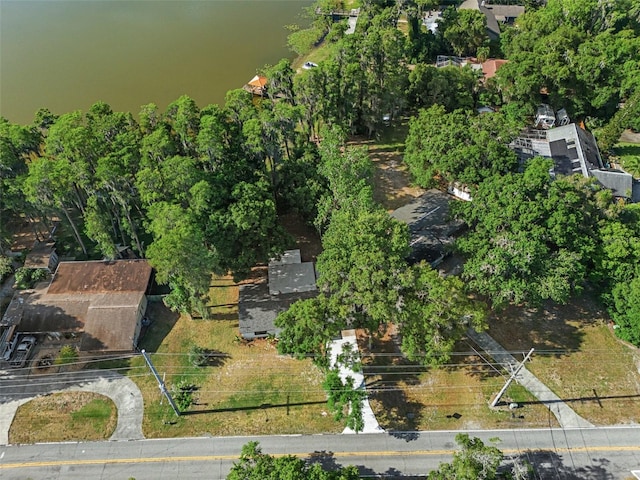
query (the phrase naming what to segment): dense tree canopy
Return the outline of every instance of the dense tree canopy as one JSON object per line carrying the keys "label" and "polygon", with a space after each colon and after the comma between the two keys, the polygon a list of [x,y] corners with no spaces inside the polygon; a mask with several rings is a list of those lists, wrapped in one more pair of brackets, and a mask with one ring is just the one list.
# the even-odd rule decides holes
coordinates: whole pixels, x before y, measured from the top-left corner
{"label": "dense tree canopy", "polygon": [[457,110],[448,114],[442,105],[435,105],[427,109],[420,111],[418,116],[411,119],[409,132],[406,143],[405,161],[417,183],[424,187],[434,186],[439,178],[448,182],[456,181],[471,185],[475,185],[495,174],[504,174],[515,170],[518,164],[515,153],[509,149],[508,144],[518,133],[518,125],[513,124],[509,118],[499,113],[477,115],[469,111]]}
{"label": "dense tree canopy", "polygon": [[461,450],[455,453],[451,463],[445,463],[440,465],[439,469],[430,473],[427,478],[430,480],[492,480],[497,478],[497,470],[500,465],[503,455],[501,451],[495,446],[487,446],[478,438],[471,438],[466,434],[458,434],[455,439]]}
{"label": "dense tree canopy", "polygon": [[357,468],[352,466],[343,467],[332,471],[324,470],[320,464],[316,463],[310,464],[301,459],[291,455],[276,457],[263,453],[258,442],[250,442],[243,446],[239,461],[235,462],[226,480],[356,480],[360,477]]}
{"label": "dense tree canopy", "polygon": [[468,256],[463,275],[469,282],[470,287],[488,296],[495,305],[528,302],[535,304],[547,298],[564,304],[573,292],[581,290],[582,284],[593,267],[593,259],[597,251],[599,222],[602,216],[600,205],[611,199],[609,192],[601,191],[594,182],[578,176],[550,178],[551,160],[533,159],[524,172],[492,177],[480,184],[472,202],[459,204],[459,213],[473,230],[458,242],[459,248]]}
{"label": "dense tree canopy", "polygon": [[632,0],[609,2],[594,0],[575,1],[571,0],[549,0],[544,8],[527,10],[517,21],[517,28],[511,29],[501,36],[503,48],[509,61],[497,74],[504,95],[509,100],[527,103],[532,107],[540,102],[542,87],[548,94],[550,103],[557,108],[566,107],[573,118],[595,117],[605,121],[613,115],[619,102],[632,94],[640,85],[640,20],[637,3]]}

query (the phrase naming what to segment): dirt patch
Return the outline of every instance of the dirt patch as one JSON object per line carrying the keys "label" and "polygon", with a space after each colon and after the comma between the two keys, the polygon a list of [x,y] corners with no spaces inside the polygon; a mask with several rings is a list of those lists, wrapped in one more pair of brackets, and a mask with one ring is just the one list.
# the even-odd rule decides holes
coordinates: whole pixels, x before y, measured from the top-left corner
{"label": "dirt patch", "polygon": [[322,251],[322,246],[319,234],[315,228],[311,226],[302,219],[298,213],[287,213],[279,217],[280,223],[285,229],[295,240],[295,244],[294,248],[300,249],[301,255],[301,260],[304,262],[311,261],[315,262],[318,256]]}
{"label": "dirt patch", "polygon": [[631,130],[625,130],[622,134],[619,140],[621,142],[633,143],[637,143],[640,144],[640,132],[634,132]]}
{"label": "dirt patch", "polygon": [[354,137],[350,140],[349,145],[358,146],[366,146],[371,160],[375,168],[373,176],[374,200],[381,204],[387,211],[392,211],[408,203],[423,194],[424,190],[412,184],[411,177],[403,160],[405,129],[401,126],[396,131],[387,133],[388,138],[384,138],[379,142],[363,137]]}

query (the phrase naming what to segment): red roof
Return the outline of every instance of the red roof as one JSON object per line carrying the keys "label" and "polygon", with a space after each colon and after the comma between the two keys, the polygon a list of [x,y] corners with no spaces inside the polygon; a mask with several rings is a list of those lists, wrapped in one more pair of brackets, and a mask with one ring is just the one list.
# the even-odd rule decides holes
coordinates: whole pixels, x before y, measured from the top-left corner
{"label": "red roof", "polygon": [[267,78],[263,76],[255,75],[252,80],[248,82],[248,85],[255,87],[264,87],[267,83]]}
{"label": "red roof", "polygon": [[487,59],[482,65],[483,74],[485,79],[491,78],[495,75],[497,70],[503,65],[508,62],[508,60],[500,59]]}

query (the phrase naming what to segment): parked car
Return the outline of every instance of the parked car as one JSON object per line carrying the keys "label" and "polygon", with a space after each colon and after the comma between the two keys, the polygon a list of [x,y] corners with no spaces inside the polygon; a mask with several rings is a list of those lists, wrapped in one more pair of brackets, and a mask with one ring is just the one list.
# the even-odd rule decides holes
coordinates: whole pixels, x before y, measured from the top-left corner
{"label": "parked car", "polygon": [[316,63],[307,61],[309,62],[305,62],[302,68],[308,70],[319,66]]}
{"label": "parked car", "polygon": [[33,348],[37,342],[36,337],[31,335],[22,337],[12,357],[9,362],[11,366],[20,368],[25,366],[26,363]]}

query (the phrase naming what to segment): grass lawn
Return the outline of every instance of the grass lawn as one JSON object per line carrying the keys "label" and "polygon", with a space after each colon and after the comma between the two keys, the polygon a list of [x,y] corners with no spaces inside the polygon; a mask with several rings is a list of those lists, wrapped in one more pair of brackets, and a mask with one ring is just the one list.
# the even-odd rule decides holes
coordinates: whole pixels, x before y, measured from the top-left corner
{"label": "grass lawn", "polygon": [[24,404],[18,408],[9,433],[9,443],[23,443],[73,441],[88,441],[107,440],[115,430],[117,419],[115,404],[108,398],[95,393],[85,392],[67,392],[39,397]]}
{"label": "grass lawn", "polygon": [[404,118],[394,119],[394,124],[382,131],[378,140],[367,139],[366,137],[353,137],[348,144],[356,146],[362,145],[367,146],[370,158],[374,166],[373,184],[374,188],[374,199],[386,209],[392,211],[410,202],[425,191],[413,185],[407,168],[403,161],[404,144],[408,131],[408,119]]}
{"label": "grass lawn", "polygon": [[[323,375],[310,361],[300,361],[278,355],[274,345],[265,339],[249,343],[238,341],[238,320],[237,315],[238,287],[228,278],[214,279],[210,290],[211,320],[193,320],[185,316],[178,317],[166,311],[157,304],[152,306],[151,317],[155,321],[140,346],[154,352],[152,358],[158,372],[164,376],[168,388],[181,382],[195,385],[197,389],[194,393],[195,403],[184,416],[176,417],[166,400],[162,400],[156,381],[149,375],[131,377],[142,390],[145,403],[144,433],[147,438],[210,435],[234,435],[339,432],[344,427],[327,415],[326,396],[321,387]],[[188,352],[194,344],[214,354],[208,366],[196,367],[189,364]],[[141,366],[144,359],[138,358],[132,361],[132,366]]]}
{"label": "grass lawn", "polygon": [[[381,426],[388,430],[404,431],[447,429],[520,428],[557,426],[557,422],[542,405],[530,404],[511,412],[507,408],[491,409],[488,405],[490,400],[502,387],[505,379],[491,368],[479,357],[472,352],[468,344],[461,342],[456,349],[462,353],[453,357],[449,365],[435,369],[427,368],[400,358],[398,347],[392,339],[392,332],[388,332],[382,338],[374,340],[369,351],[365,337],[359,336],[368,391],[372,408]],[[534,400],[528,392],[518,385],[511,385],[502,400],[509,402],[528,402]]]}
{"label": "grass lawn", "polygon": [[620,163],[624,169],[636,178],[640,178],[640,143],[619,142],[615,148],[615,152],[619,159]]}
{"label": "grass lawn", "polygon": [[548,305],[538,311],[519,308],[511,308],[491,320],[490,334],[508,350],[527,351],[532,347],[536,349],[528,368],[580,415],[597,425],[640,423],[640,351],[624,344],[617,339],[611,330],[605,313],[597,303],[586,297],[582,297],[565,306]]}

